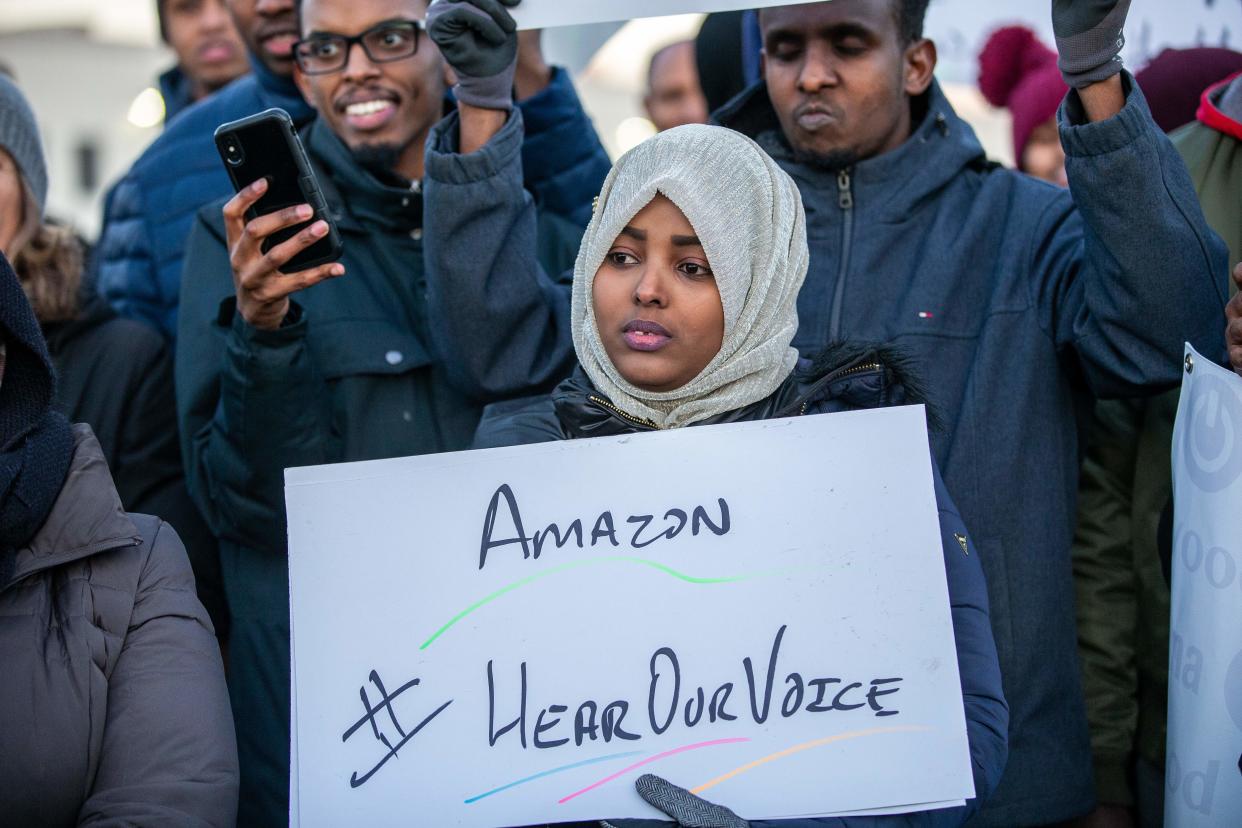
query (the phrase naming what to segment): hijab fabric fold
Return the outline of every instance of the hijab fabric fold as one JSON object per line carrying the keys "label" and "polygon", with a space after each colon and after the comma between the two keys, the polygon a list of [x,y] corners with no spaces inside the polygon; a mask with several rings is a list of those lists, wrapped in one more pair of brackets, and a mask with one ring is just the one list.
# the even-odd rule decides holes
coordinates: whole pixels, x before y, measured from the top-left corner
{"label": "hijab fabric fold", "polygon": [[[774,392],[795,367],[799,354],[790,346],[798,325],[796,300],[808,268],[805,216],[797,186],[755,142],[732,130],[716,126],[686,125],[661,133],[621,156],[606,179],[577,258],[573,282],[571,327],[578,361],[597,389],[624,413],[668,429],[688,425],[758,401]],[[645,391],[624,380],[605,352],[593,310],[592,287],[595,275],[620,232],[657,194],[664,195],[683,212],[701,241],[725,310],[722,348],[700,374],[681,388],[665,392]]]}

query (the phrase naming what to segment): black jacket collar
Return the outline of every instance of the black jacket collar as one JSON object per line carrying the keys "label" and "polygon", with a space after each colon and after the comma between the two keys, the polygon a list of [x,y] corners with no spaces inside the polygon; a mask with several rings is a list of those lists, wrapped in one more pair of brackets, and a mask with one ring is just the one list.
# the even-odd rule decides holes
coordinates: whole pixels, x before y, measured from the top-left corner
{"label": "black jacket collar", "polygon": [[[813,360],[802,360],[775,392],[763,400],[693,424],[697,426],[791,417],[818,411],[830,400],[840,409],[864,409],[893,405],[926,403],[926,395],[911,369],[909,359],[898,350],[883,346],[861,346],[844,343],[828,347]],[[599,392],[579,366],[570,378],[561,383],[552,394],[553,407],[564,438],[612,436],[656,429],[655,425],[625,414]],[[929,411],[929,418],[934,424],[934,416]]]}
{"label": "black jacket collar", "polygon": [[376,229],[396,233],[409,233],[422,227],[423,205],[421,190],[382,182],[359,164],[348,148],[321,118],[315,118],[304,131],[307,150],[313,164],[318,167],[317,174],[323,194],[335,221],[342,230],[368,232]]}

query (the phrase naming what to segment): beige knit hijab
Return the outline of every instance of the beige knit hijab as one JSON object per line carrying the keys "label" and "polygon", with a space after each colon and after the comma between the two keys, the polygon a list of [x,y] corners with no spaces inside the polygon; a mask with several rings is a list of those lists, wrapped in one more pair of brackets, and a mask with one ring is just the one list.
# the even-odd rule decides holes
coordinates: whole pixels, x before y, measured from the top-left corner
{"label": "beige knit hijab", "polygon": [[[574,272],[571,325],[577,358],[596,388],[624,413],[655,422],[662,429],[691,424],[756,402],[772,394],[792,371],[799,355],[790,345],[798,326],[796,299],[808,268],[805,216],[797,186],[753,141],[730,129],[689,124],[652,137],[619,159],[606,179],[592,219],[585,232]],[[608,358],[597,327],[591,296],[595,275],[620,232],[658,194],[664,195],[683,212],[701,241],[721,297],[725,320],[722,348],[699,375],[681,388],[666,392],[643,391],[626,381]]]}

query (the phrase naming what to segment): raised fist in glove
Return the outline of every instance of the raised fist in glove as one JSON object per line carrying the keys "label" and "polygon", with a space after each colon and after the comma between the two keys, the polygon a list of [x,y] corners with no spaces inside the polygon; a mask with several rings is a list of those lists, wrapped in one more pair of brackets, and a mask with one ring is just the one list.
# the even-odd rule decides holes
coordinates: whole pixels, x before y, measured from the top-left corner
{"label": "raised fist in glove", "polygon": [[428,33],[458,77],[454,92],[458,100],[473,106],[490,109],[509,110],[513,105],[513,85],[518,49],[517,25],[505,7],[516,7],[521,0],[435,0],[429,8],[426,23]]}
{"label": "raised fist in glove", "polygon": [[1058,66],[1067,84],[1073,88],[1080,89],[1120,73],[1122,67],[1120,53],[1125,41],[1123,31],[1131,0],[1053,0],[1052,18],[1056,44],[1059,55]]}
{"label": "raised fist in glove", "polygon": [[673,819],[683,828],[749,828],[749,823],[725,807],[708,802],[656,775],[646,774],[636,780],[636,790],[644,800]]}

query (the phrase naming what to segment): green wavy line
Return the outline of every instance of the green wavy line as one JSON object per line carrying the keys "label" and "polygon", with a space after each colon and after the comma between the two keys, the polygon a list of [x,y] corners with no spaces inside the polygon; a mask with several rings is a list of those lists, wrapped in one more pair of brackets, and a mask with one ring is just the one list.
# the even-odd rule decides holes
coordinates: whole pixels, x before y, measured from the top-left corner
{"label": "green wavy line", "polygon": [[612,556],[572,562],[548,569],[507,585],[474,603],[456,615],[442,626],[418,648],[423,651],[450,628],[475,611],[508,593],[541,579],[570,570],[586,566],[619,562],[631,563],[648,566],[685,582],[693,584],[718,584],[739,582],[762,577],[771,577],[789,570],[722,578],[704,578],[687,575],[659,562],[635,557]]}

